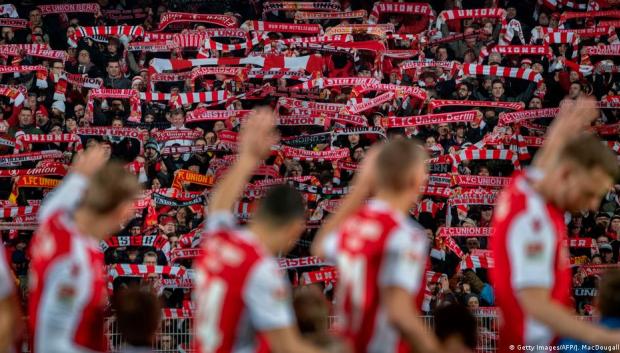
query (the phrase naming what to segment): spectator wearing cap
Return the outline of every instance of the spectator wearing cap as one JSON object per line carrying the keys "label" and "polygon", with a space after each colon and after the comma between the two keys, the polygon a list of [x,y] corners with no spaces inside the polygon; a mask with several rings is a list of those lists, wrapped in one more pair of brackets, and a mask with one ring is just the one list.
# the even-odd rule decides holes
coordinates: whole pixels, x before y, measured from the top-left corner
{"label": "spectator wearing cap", "polygon": [[612,264],[616,263],[616,262],[613,255],[613,247],[609,244],[603,244],[599,246],[599,254],[600,252],[602,258],[602,262],[605,264]]}
{"label": "spectator wearing cap", "polygon": [[49,115],[47,110],[43,104],[36,109],[35,114],[35,121],[38,128],[45,134],[51,133],[50,132],[50,131],[52,127],[52,123],[50,119],[49,120]]}
{"label": "spectator wearing cap", "polygon": [[610,219],[609,225],[607,229],[607,235],[616,240],[620,240],[620,215],[618,214],[614,214]]}
{"label": "spectator wearing cap", "polygon": [[145,169],[148,179],[152,181],[156,178],[162,183],[161,187],[165,187],[169,185],[170,181],[167,173],[167,169],[165,165],[161,160],[160,151],[159,145],[155,139],[151,138],[150,137],[144,147]]}
{"label": "spectator wearing cap", "polygon": [[595,225],[600,226],[601,226],[606,229],[609,225],[611,218],[610,214],[606,212],[599,212],[596,214],[595,221]]}

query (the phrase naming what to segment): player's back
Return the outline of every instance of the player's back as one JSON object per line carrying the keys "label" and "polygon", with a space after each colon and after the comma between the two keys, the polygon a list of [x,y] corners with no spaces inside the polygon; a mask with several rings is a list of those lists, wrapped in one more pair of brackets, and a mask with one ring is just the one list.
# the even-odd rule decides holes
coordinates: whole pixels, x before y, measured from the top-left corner
{"label": "player's back", "polygon": [[105,284],[103,256],[95,240],[79,234],[67,214],[62,210],[53,213],[45,219],[33,238],[31,248],[29,312],[30,326],[32,331],[33,351],[38,353],[68,351],[72,349],[86,348],[96,351],[107,351],[104,335],[104,311],[107,300]]}
{"label": "player's back", "polygon": [[495,260],[495,268],[491,270],[491,278],[493,282],[498,307],[501,309],[504,321],[500,331],[501,346],[505,349],[510,345],[527,344],[549,345],[553,341],[554,335],[550,330],[527,315],[520,304],[517,296],[519,289],[537,287],[549,288],[553,300],[568,306],[570,301],[570,270],[564,242],[566,235],[563,212],[546,201],[531,185],[533,174],[521,173],[515,176],[499,198],[492,224],[494,231],[490,244]]}
{"label": "player's back", "polygon": [[421,228],[401,214],[393,210],[385,203],[376,200],[372,200],[344,223],[339,232],[333,238],[339,274],[339,281],[337,297],[338,330],[354,347],[356,353],[367,352],[397,352],[400,338],[396,330],[388,322],[387,314],[381,304],[381,289],[390,286],[401,287],[412,293],[412,301],[421,284],[428,245],[428,241]]}
{"label": "player's back", "polygon": [[[196,262],[196,301],[197,305],[196,328],[196,345],[198,352],[204,353],[245,352],[257,352],[261,348],[257,336],[261,325],[269,325],[268,318],[258,317],[251,308],[262,305],[270,306],[269,300],[261,301],[265,290],[283,299],[288,298],[288,291],[282,289],[283,293],[273,293],[270,278],[281,278],[282,274],[278,271],[276,262],[250,234],[241,230],[229,230],[221,229],[208,235],[203,243],[204,255]],[[273,311],[274,318],[278,316],[278,310]]]}

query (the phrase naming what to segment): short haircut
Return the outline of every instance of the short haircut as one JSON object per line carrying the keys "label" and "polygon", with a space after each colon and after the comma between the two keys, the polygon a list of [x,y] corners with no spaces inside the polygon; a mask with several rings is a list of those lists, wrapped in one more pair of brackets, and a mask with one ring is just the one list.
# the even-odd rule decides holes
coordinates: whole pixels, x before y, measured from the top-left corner
{"label": "short haircut", "polygon": [[385,189],[393,191],[398,191],[407,187],[407,172],[413,167],[419,163],[423,163],[428,156],[420,142],[416,140],[406,139],[397,139],[389,142],[381,147],[377,162],[377,181],[379,189]]}
{"label": "short haircut", "polygon": [[501,84],[503,88],[504,86],[504,82],[500,79],[494,79],[492,82],[492,86],[496,84]]}
{"label": "short haircut", "polygon": [[600,282],[598,297],[599,303],[599,308],[601,315],[616,318],[620,318],[620,295],[617,294],[620,292],[620,270],[610,270],[604,274]]}
{"label": "short haircut", "polygon": [[81,205],[98,214],[104,215],[113,211],[121,204],[134,198],[136,194],[140,191],[140,185],[136,176],[127,171],[120,162],[112,161],[106,164],[103,168],[94,174],[86,191]]}
{"label": "short haircut", "polygon": [[159,327],[161,319],[161,304],[158,297],[152,291],[141,290],[137,287],[133,287],[122,290],[115,295],[112,302],[116,313],[116,319],[120,333],[126,342],[134,346],[151,347],[155,333]]}
{"label": "short haircut", "polygon": [[300,193],[288,185],[279,185],[271,188],[261,200],[256,213],[256,219],[260,221],[266,222],[271,225],[276,227],[286,225],[295,220],[303,219],[305,215],[305,207],[303,199]]}
{"label": "short haircut", "polygon": [[558,157],[560,161],[566,160],[572,162],[586,170],[590,170],[598,168],[614,180],[618,177],[618,163],[615,154],[595,136],[589,133],[583,133],[568,142],[561,151]]}
{"label": "short haircut", "polygon": [[20,112],[23,111],[28,111],[32,113],[33,110],[29,107],[22,107],[20,111]]}
{"label": "short haircut", "polygon": [[452,336],[456,335],[460,336],[466,346],[472,350],[475,350],[477,345],[477,325],[475,317],[470,312],[467,308],[459,304],[449,304],[449,305],[438,308],[434,311],[434,323],[435,333],[441,343],[443,342]]}
{"label": "short haircut", "polygon": [[144,254],[144,258],[149,257],[155,257],[157,259],[158,257],[156,252],[152,251],[149,251]]}

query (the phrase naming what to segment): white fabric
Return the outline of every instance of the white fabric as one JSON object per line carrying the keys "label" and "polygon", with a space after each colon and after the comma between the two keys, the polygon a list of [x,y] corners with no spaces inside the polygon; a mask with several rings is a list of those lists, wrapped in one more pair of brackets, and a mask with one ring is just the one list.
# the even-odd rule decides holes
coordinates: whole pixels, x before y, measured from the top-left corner
{"label": "white fabric", "polygon": [[88,185],[88,179],[83,175],[76,173],[71,173],[65,177],[62,183],[43,200],[38,216],[39,223],[43,223],[46,219],[56,211],[63,209],[69,212],[73,211],[80,201]]}
{"label": "white fabric", "polygon": [[[532,191],[526,191],[529,195],[527,209],[521,214],[516,217],[508,230],[508,249],[511,260],[510,264],[513,284],[513,288],[518,289],[532,287],[541,287],[550,288],[553,284],[555,243],[556,235],[544,202],[539,196]],[[530,189],[523,181],[523,188]]]}
{"label": "white fabric", "polygon": [[13,293],[14,289],[14,280],[10,272],[10,268],[9,263],[6,257],[5,248],[0,240],[0,300],[4,299]]}
{"label": "white fabric", "polygon": [[247,305],[250,320],[253,326],[260,331],[289,327],[294,325],[294,315],[290,304],[291,302],[290,289],[283,277],[276,262],[273,258],[265,258],[259,264],[255,265],[244,289],[244,299]]}
{"label": "white fabric", "polygon": [[82,313],[92,294],[92,272],[86,251],[87,245],[80,236],[72,236],[71,253],[56,259],[46,272],[46,277],[38,280],[44,281],[45,285],[39,305],[35,330],[34,350],[39,353],[82,353],[91,351],[75,344],[74,338],[79,325]]}

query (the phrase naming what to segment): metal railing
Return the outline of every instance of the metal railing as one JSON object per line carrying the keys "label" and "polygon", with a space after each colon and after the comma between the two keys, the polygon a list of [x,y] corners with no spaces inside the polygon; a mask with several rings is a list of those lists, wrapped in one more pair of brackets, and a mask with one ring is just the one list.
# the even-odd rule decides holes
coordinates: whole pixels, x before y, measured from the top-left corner
{"label": "metal railing", "polygon": [[[191,318],[183,319],[163,319],[161,328],[157,333],[153,348],[153,352],[170,353],[187,353],[196,352],[192,346],[193,334],[193,323]],[[476,350],[477,353],[495,352],[497,350],[498,322],[496,315],[476,315],[479,331],[479,335],[478,346]],[[118,330],[114,317],[106,319],[106,336],[109,342],[109,352],[114,353],[121,352],[123,345],[121,335]],[[423,316],[422,318],[429,330],[432,330],[433,324],[433,316]],[[337,317],[329,316],[329,327],[331,328],[337,320]]]}

